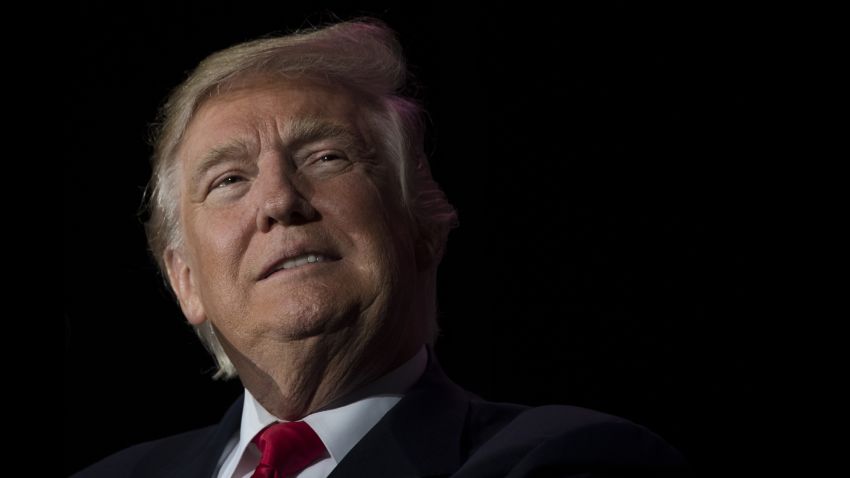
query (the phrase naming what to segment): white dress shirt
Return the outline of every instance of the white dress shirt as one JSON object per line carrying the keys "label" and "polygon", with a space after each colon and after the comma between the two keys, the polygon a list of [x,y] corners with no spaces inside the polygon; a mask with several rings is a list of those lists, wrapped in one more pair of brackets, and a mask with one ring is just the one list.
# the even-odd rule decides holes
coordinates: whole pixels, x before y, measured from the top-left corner
{"label": "white dress shirt", "polygon": [[[319,411],[303,418],[304,422],[311,426],[328,450],[329,455],[306,468],[296,476],[300,478],[326,478],[343,458],[390,409],[400,401],[404,393],[420,378],[427,364],[427,351],[424,345],[414,357],[389,373],[353,393],[344,405]],[[261,453],[251,441],[264,427],[280,420],[268,412],[246,388],[240,429],[229,442],[219,462],[218,472],[214,475],[219,478],[250,478],[260,461]]]}

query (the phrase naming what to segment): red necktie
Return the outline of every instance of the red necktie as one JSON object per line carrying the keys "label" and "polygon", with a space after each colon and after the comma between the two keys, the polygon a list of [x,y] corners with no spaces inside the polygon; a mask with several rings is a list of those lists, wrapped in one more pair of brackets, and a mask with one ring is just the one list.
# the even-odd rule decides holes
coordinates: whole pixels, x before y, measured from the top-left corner
{"label": "red necktie", "polygon": [[251,478],[285,478],[298,473],[321,457],[326,454],[326,448],[316,433],[306,422],[279,422],[269,426],[257,434],[252,441],[258,446],[262,454],[259,464]]}

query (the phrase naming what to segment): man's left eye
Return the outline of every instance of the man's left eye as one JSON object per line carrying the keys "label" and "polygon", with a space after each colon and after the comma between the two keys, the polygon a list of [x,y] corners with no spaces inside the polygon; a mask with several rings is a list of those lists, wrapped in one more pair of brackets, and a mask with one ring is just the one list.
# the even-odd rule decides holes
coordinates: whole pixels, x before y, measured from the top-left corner
{"label": "man's left eye", "polygon": [[320,155],[318,160],[322,162],[327,162],[345,158],[341,155],[336,153],[327,153],[327,154]]}
{"label": "man's left eye", "polygon": [[224,178],[213,186],[213,189],[221,188],[221,187],[229,185],[244,179],[240,176],[235,175],[231,175]]}

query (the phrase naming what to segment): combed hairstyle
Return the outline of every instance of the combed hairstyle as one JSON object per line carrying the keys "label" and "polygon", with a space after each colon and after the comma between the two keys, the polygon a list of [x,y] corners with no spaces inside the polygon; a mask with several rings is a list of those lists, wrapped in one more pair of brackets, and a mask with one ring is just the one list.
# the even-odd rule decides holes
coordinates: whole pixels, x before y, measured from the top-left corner
{"label": "combed hairstyle", "polygon": [[[375,145],[383,159],[389,162],[398,178],[403,206],[415,226],[419,243],[433,259],[434,269],[442,258],[449,231],[458,225],[456,212],[432,177],[424,149],[424,111],[418,102],[401,94],[407,80],[407,66],[395,33],[379,20],[367,17],[323,27],[299,31],[289,35],[260,39],[236,45],[212,54],[201,62],[185,81],[175,88],[161,108],[153,130],[152,175],[144,194],[143,206],[149,214],[145,227],[150,252],[158,266],[168,290],[177,298],[169,282],[165,264],[166,250],[181,248],[183,239],[179,217],[180,194],[176,153],[194,114],[203,103],[222,94],[241,80],[260,78],[310,79],[350,88],[369,99],[370,106],[364,113],[379,144]],[[211,322],[208,320],[194,329],[217,363],[215,378],[229,379],[237,376],[236,369],[222,348]],[[436,337],[436,317],[431,318],[431,341]]]}

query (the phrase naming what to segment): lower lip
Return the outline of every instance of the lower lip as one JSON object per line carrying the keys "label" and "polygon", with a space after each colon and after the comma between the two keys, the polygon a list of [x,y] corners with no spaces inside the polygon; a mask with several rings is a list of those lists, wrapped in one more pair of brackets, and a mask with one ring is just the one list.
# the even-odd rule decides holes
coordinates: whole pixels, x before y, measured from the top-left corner
{"label": "lower lip", "polygon": [[321,270],[326,266],[339,261],[339,258],[334,260],[327,260],[319,262],[309,263],[293,268],[287,269],[280,269],[267,276],[262,280],[265,280],[277,277],[288,277],[302,273],[309,273]]}

